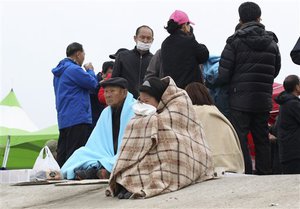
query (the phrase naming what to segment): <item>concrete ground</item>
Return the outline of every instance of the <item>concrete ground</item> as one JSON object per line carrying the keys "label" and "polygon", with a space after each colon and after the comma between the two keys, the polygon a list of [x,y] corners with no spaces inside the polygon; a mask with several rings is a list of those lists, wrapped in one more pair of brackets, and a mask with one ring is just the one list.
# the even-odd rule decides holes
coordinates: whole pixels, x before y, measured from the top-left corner
{"label": "concrete ground", "polygon": [[0,185],[0,209],[13,208],[173,208],[248,208],[264,208],[285,209],[300,208],[300,175],[273,175],[267,176],[229,175],[220,179],[212,180],[190,186],[181,190],[147,199],[137,200],[119,200],[119,199],[105,196],[105,189],[108,184],[103,184],[64,186],[46,185],[24,186],[20,186]]}

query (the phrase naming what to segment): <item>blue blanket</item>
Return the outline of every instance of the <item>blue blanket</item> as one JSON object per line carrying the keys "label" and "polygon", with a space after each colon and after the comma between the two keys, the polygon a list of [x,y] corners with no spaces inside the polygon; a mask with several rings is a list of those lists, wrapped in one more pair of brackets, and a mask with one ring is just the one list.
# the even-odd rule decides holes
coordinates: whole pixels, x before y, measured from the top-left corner
{"label": "blue blanket", "polygon": [[[92,167],[99,168],[102,166],[108,171],[111,172],[117,158],[118,152],[114,156],[114,151],[112,129],[112,114],[111,107],[107,107],[102,112],[98,121],[87,142],[85,146],[77,149],[65,163],[61,169],[64,178],[71,179],[75,179],[75,171],[79,169],[87,169]],[[120,123],[120,127],[118,139],[118,150],[119,150],[125,129],[129,121],[134,115],[132,108],[132,106],[135,101],[132,94],[128,92],[127,96],[125,100],[121,114]]]}
{"label": "blue blanket", "polygon": [[215,83],[218,77],[218,70],[219,66],[220,56],[210,56],[208,60],[208,61],[203,64],[203,72],[206,86],[209,88],[209,92],[217,107],[227,118],[229,115],[229,98],[228,85],[221,86],[217,86]]}
{"label": "blue blanket", "polygon": [[212,85],[214,84],[216,79],[217,79],[218,75],[218,70],[220,58],[220,56],[210,56],[208,60],[203,64],[203,72],[205,81]]}

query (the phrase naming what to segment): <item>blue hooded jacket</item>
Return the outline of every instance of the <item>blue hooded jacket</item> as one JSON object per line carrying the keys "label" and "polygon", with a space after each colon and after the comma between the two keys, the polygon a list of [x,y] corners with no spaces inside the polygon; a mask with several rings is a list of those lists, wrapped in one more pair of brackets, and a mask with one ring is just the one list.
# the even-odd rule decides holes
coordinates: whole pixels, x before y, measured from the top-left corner
{"label": "blue hooded jacket", "polygon": [[93,70],[89,70],[85,71],[76,63],[68,58],[66,58],[59,62],[58,66],[52,70],[54,77],[53,82],[56,99],[56,105],[59,129],[67,128],[74,125],[83,123],[92,124],[91,106],[90,101],[89,94],[89,90],[95,90],[98,84],[97,79]]}

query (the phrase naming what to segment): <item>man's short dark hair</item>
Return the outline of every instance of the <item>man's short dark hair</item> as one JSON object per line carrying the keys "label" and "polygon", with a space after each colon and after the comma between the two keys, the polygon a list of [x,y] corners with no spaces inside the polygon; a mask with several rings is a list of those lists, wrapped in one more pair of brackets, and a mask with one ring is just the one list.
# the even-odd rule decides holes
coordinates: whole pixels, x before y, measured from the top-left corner
{"label": "man's short dark hair", "polygon": [[152,29],[148,26],[147,25],[143,25],[139,27],[136,29],[136,35],[135,33],[136,37],[138,35],[141,28],[146,28],[150,29],[152,33],[152,37],[154,37],[154,33]]}
{"label": "man's short dark hair", "polygon": [[250,22],[252,21],[256,21],[261,15],[261,11],[260,6],[253,2],[245,2],[241,4],[238,10],[240,18],[240,20],[244,23]]}
{"label": "man's short dark hair", "polygon": [[284,88],[287,93],[291,93],[295,90],[296,86],[300,84],[299,77],[296,75],[290,75],[286,77],[283,83]]}
{"label": "man's short dark hair", "polygon": [[72,42],[74,43],[69,44],[66,50],[66,54],[68,58],[69,57],[73,55],[77,52],[79,51],[83,52],[83,46],[80,44],[76,42]]}

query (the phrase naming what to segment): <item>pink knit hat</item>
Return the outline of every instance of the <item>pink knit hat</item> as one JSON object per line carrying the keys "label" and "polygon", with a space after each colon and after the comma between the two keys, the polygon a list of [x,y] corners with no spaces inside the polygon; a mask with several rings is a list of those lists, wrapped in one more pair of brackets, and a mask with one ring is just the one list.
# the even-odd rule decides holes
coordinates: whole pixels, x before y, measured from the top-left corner
{"label": "pink knit hat", "polygon": [[174,10],[176,11],[172,13],[169,19],[175,20],[173,21],[177,23],[180,25],[185,23],[189,23],[193,25],[196,25],[191,21],[189,20],[188,16],[185,12],[178,10]]}

